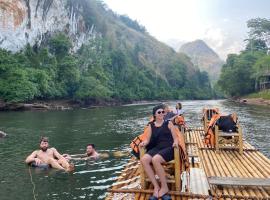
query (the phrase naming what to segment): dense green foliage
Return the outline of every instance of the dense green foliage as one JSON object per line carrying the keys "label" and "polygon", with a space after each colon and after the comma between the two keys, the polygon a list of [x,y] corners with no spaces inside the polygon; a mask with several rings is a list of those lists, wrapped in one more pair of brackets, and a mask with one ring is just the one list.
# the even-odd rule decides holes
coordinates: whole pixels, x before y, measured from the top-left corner
{"label": "dense green foliage", "polygon": [[245,50],[238,55],[234,54],[228,56],[225,64],[222,69],[222,72],[217,87],[221,88],[226,95],[231,96],[241,96],[249,94],[257,91],[256,84],[262,75],[269,74],[270,70],[270,55],[267,55],[267,51],[268,49],[267,45],[270,41],[270,20],[257,18],[258,19],[252,19],[247,22],[249,28],[250,28],[249,36]]}
{"label": "dense green foliage", "polygon": [[28,45],[24,51],[14,54],[5,50],[0,50],[0,98],[9,102],[21,102],[36,99],[43,99],[70,98],[83,101],[93,101],[116,99],[124,101],[134,100],[151,99],[204,98],[208,98],[212,93],[204,91],[209,90],[209,82],[207,74],[198,72],[190,81],[186,76],[185,67],[176,62],[171,66],[165,75],[167,80],[163,78],[154,71],[146,68],[141,68],[135,65],[131,57],[120,50],[114,50],[110,51],[107,43],[101,39],[91,41],[88,45],[84,45],[74,56],[69,53],[70,43],[67,37],[62,34],[58,34],[50,40],[48,48],[42,48],[35,51]]}
{"label": "dense green foliage", "polygon": [[135,21],[130,19],[128,16],[124,15],[120,15],[119,18],[122,22],[126,24],[127,26],[132,28],[143,33],[147,32],[146,31],[145,27],[141,25],[135,20]]}
{"label": "dense green foliage", "polygon": [[172,49],[156,40],[147,33],[144,27],[140,25],[126,16],[120,16],[105,8],[102,2],[94,0],[83,0],[81,1],[69,0],[67,6],[70,9],[81,8],[77,11],[83,16],[87,28],[91,28],[94,23],[98,34],[87,42],[75,53],[71,53],[72,43],[68,36],[62,33],[55,34],[49,38],[39,47],[26,46],[24,50],[14,54],[5,50],[0,50],[0,99],[9,102],[22,102],[41,99],[43,100],[54,99],[71,99],[86,103],[93,102],[115,100],[120,101],[166,99],[204,99],[211,98],[212,94],[211,88],[207,74],[196,70],[188,58],[181,54],[176,53]]}

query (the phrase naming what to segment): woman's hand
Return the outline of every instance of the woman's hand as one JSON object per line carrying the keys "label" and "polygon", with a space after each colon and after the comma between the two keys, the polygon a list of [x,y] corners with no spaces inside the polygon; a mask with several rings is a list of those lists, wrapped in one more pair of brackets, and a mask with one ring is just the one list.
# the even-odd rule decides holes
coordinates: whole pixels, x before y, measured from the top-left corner
{"label": "woman's hand", "polygon": [[147,145],[147,143],[143,141],[143,143],[142,141],[139,145],[139,147],[146,147]]}

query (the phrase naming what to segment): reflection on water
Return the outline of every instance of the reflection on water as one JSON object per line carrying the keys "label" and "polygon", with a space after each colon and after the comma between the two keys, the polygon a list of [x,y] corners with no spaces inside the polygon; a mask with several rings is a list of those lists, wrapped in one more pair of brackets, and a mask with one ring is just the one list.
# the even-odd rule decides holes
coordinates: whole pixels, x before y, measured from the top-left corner
{"label": "reflection on water", "polygon": [[[143,105],[131,105],[119,107],[88,109],[82,109],[71,111],[27,112],[12,112],[0,113],[0,129],[8,133],[10,137],[0,140],[0,194],[1,200],[26,199],[33,199],[33,186],[31,182],[30,176],[31,174],[34,186],[36,199],[104,199],[106,195],[106,189],[114,182],[129,159],[129,156],[117,157],[112,156],[114,151],[129,151],[129,142],[142,131],[144,126],[149,118],[153,105],[149,104]],[[202,108],[206,106],[218,106],[223,112],[228,113],[237,112],[244,131],[244,136],[246,140],[270,158],[269,132],[270,126],[270,111],[269,107],[246,106],[226,101],[182,101],[185,113],[187,124],[194,127],[201,125],[200,121]],[[84,153],[86,143],[95,143],[98,150],[109,153],[111,157],[95,161],[75,161],[76,171],[72,174],[65,173],[55,170],[41,170],[29,168],[23,163],[26,156],[38,147],[38,140],[41,135],[47,135],[50,139],[50,145],[55,147],[62,153]],[[169,102],[173,108],[176,102]]]}

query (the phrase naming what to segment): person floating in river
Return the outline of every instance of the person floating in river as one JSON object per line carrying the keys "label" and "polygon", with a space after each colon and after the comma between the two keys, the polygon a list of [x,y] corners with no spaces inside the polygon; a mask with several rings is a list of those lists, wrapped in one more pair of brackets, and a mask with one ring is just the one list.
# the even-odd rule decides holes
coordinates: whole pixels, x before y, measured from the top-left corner
{"label": "person floating in river", "polygon": [[94,144],[87,144],[86,148],[86,152],[83,154],[74,154],[76,155],[63,154],[64,157],[68,160],[82,160],[95,159],[93,160],[100,158],[100,157],[105,158],[109,157],[110,156],[106,153],[99,153],[97,152]]}
{"label": "person floating in river", "polygon": [[[154,121],[149,123],[149,124],[146,128],[147,135],[146,140],[140,143],[140,147],[146,147],[146,153],[140,160],[143,166],[146,173],[153,185],[154,189],[153,196],[150,197],[151,200],[156,200],[160,197],[163,199],[171,199],[169,195],[167,194],[169,190],[166,179],[166,175],[163,166],[162,168],[162,163],[170,161],[174,159],[174,154],[173,147],[177,147],[178,145],[177,133],[173,124],[171,121],[165,121],[164,118],[165,113],[164,109],[164,105],[160,104],[153,108],[153,115]],[[159,176],[161,185],[159,185],[155,177],[155,172]],[[151,166],[151,162],[153,165],[154,171]]]}
{"label": "person floating in river", "polygon": [[47,137],[41,137],[39,145],[40,149],[33,152],[26,158],[25,162],[28,164],[30,164],[35,167],[40,167],[49,166],[53,168],[68,171],[66,172],[74,171],[74,165],[70,163],[54,148],[49,148],[49,141]]}

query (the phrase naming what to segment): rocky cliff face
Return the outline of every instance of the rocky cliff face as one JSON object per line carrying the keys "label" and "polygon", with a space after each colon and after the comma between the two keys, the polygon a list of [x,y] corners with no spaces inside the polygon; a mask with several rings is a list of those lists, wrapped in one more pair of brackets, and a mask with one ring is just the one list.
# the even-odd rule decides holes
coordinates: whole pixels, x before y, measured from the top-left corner
{"label": "rocky cliff face", "polygon": [[55,32],[63,31],[69,35],[73,43],[73,50],[76,51],[83,43],[96,35],[94,25],[90,26],[86,24],[82,15],[83,4],[83,0],[0,0],[0,47],[15,52],[21,50],[28,42],[30,45],[39,44],[49,35]]}
{"label": "rocky cliff face", "polygon": [[209,75],[211,81],[214,82],[218,80],[221,70],[221,68],[224,63],[219,57],[204,41],[200,40],[195,40],[197,41],[190,42],[183,45],[181,47],[179,51],[180,52],[187,54],[191,59],[194,65],[198,67],[201,71],[206,71]]}

